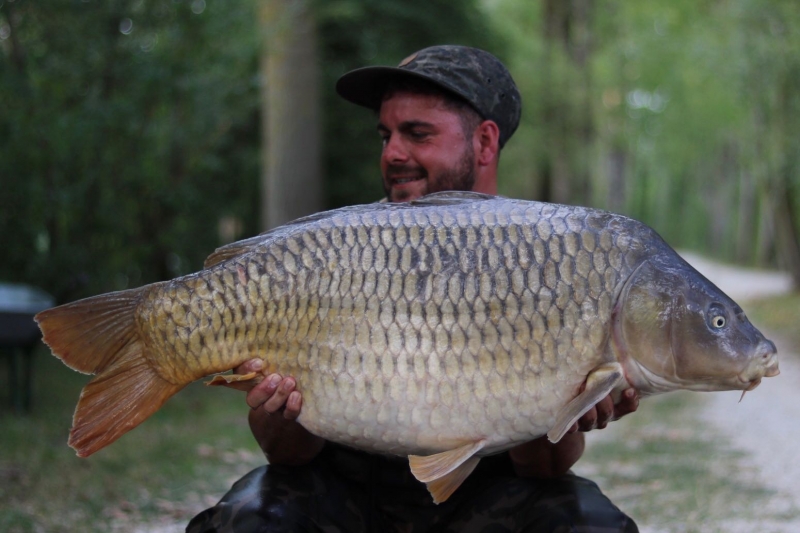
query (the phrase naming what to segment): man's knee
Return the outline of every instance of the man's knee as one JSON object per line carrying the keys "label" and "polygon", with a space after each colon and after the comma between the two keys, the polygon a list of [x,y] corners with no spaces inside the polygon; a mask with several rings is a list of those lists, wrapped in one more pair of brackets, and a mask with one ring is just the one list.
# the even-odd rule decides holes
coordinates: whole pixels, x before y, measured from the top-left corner
{"label": "man's knee", "polygon": [[216,505],[195,516],[186,528],[186,533],[266,533],[276,531],[312,531],[314,527],[309,523],[308,500],[315,484],[297,471],[290,477],[284,476],[283,468],[263,466],[252,471],[235,483]]}
{"label": "man's knee", "polygon": [[638,533],[638,528],[633,520],[626,515],[605,496],[594,482],[568,473],[560,478],[542,483],[543,489],[537,498],[535,504],[530,507],[529,522],[523,532],[537,532],[541,531],[585,533],[602,532],[611,532]]}
{"label": "man's knee", "polygon": [[572,475],[566,475],[559,478],[546,480],[513,477],[496,480],[488,485],[473,485],[470,494],[462,494],[468,504],[462,508],[468,510],[457,515],[451,523],[451,531],[465,532],[506,531],[533,533],[575,533],[614,532],[637,533],[638,529],[633,521],[618,509],[600,490],[594,482]]}

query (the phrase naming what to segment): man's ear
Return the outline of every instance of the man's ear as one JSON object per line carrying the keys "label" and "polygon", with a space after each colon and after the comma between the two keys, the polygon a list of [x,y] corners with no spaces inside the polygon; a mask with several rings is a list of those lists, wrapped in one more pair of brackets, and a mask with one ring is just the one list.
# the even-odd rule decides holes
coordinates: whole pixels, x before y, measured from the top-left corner
{"label": "man's ear", "polygon": [[491,120],[485,120],[476,128],[473,138],[478,166],[487,166],[496,163],[499,151],[499,137],[500,133],[497,124]]}

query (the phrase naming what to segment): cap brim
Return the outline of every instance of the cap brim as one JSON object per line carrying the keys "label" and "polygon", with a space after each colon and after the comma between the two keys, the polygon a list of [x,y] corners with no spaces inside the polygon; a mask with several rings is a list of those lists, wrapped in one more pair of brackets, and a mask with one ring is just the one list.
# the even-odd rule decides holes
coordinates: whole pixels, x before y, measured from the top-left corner
{"label": "cap brim", "polygon": [[336,83],[335,90],[341,97],[355,104],[375,110],[380,108],[382,98],[388,83],[392,80],[400,78],[412,78],[423,79],[450,92],[459,95],[453,89],[428,76],[397,67],[377,66],[359,68],[341,76]]}

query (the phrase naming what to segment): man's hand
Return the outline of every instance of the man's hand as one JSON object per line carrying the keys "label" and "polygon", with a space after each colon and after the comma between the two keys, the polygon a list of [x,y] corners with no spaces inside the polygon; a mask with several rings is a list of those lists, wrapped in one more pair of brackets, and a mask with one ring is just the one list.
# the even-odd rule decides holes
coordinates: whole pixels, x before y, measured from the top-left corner
{"label": "man's hand", "polygon": [[611,395],[607,395],[581,417],[570,429],[567,433],[572,433],[576,431],[590,431],[594,429],[604,429],[610,422],[618,419],[637,410],[639,401],[638,393],[635,389],[630,388],[623,391],[618,404],[614,404]]}
{"label": "man's hand", "polygon": [[[290,376],[284,377],[278,374],[270,374],[247,394],[246,401],[251,410],[248,418],[251,430],[256,440],[271,464],[298,465],[308,463],[321,451],[325,441],[309,432],[296,421],[302,409],[302,394],[296,390],[296,380]],[[235,369],[236,373],[260,372],[263,367],[263,360],[253,358]]]}
{"label": "man's hand", "polygon": [[[287,420],[294,420],[299,416],[302,405],[302,397],[299,391],[295,391],[296,383],[293,377],[283,377],[278,374],[267,375],[264,380],[248,392],[246,399],[248,406],[254,411],[264,410],[267,414],[273,414],[281,412],[283,417]],[[260,370],[263,364],[259,358],[247,362],[236,369],[235,373],[246,373]]]}
{"label": "man's hand", "polygon": [[519,476],[528,477],[551,478],[565,474],[581,457],[585,446],[584,436],[577,431],[583,432],[605,428],[609,423],[637,410],[639,398],[634,388],[624,390],[618,404],[614,405],[612,397],[608,395],[581,417],[558,443],[551,443],[545,436],[512,448],[509,452],[515,471]]}
{"label": "man's hand", "polygon": [[552,443],[544,436],[511,448],[509,453],[515,473],[520,477],[553,478],[565,474],[579,459],[583,453],[585,445],[585,436],[581,433],[573,432],[565,435],[558,443]]}

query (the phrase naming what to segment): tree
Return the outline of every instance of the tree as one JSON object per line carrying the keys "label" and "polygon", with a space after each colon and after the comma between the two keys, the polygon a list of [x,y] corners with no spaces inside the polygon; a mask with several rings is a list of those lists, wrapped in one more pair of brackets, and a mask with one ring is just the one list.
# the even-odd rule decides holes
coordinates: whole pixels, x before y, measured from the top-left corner
{"label": "tree", "polygon": [[[0,98],[4,109],[0,116],[0,232],[4,237],[4,259],[0,264],[0,278],[11,281],[24,281],[44,287],[62,301],[105,290],[120,289],[193,271],[220,242],[217,226],[221,218],[234,216],[246,222],[242,232],[254,233],[257,203],[258,131],[255,36],[252,30],[252,7],[246,2],[232,6],[200,2],[175,3],[170,0],[102,3],[67,2],[41,3],[20,0],[0,6],[0,74]],[[219,35],[239,35],[235,40],[219,39]]]}
{"label": "tree", "polygon": [[264,230],[323,209],[323,193],[321,161],[321,124],[322,116],[319,92],[321,79],[315,21],[310,2],[303,0],[269,0],[261,3],[259,8],[263,40],[261,69],[262,77],[262,111],[264,118],[264,134],[262,142],[262,198],[261,225]]}
{"label": "tree", "polygon": [[501,0],[491,3],[488,12],[495,27],[502,28],[512,43],[509,65],[523,92],[523,122],[505,157],[501,191],[518,196],[594,205],[629,214],[655,227],[673,246],[698,249],[716,257],[782,268],[792,272],[800,287],[800,66],[800,4],[789,0],[658,1],[584,0],[528,2]]}
{"label": "tree", "polygon": [[[35,284],[53,293],[60,302],[106,291],[137,286],[198,270],[216,246],[260,231],[259,169],[272,166],[284,196],[277,208],[290,207],[285,195],[314,202],[307,210],[377,200],[382,194],[378,171],[379,144],[369,113],[341,100],[333,91],[334,81],[347,70],[368,64],[395,64],[412,51],[431,44],[453,42],[493,48],[493,41],[474,0],[456,3],[445,0],[331,0],[327,1],[215,2],[204,0],[123,0],[107,2],[0,0],[0,215],[4,258],[0,265],[0,280]],[[298,185],[294,171],[282,170],[289,150],[302,156],[316,151],[305,140],[260,157],[261,132],[259,58],[264,58],[262,43],[275,58],[290,36],[277,21],[262,41],[256,14],[268,17],[269,6],[283,8],[283,16],[301,17],[287,27],[294,30],[316,18],[318,43],[295,30],[296,44],[287,46],[283,66],[312,66],[314,53],[321,57],[321,83],[312,81],[290,89],[293,98],[306,88],[321,90],[324,186]],[[299,125],[302,112],[273,103],[271,138],[276,139]],[[266,79],[276,88],[299,73],[277,71]],[[317,97],[303,96],[292,100],[306,105]],[[302,213],[294,210],[280,215],[286,220]],[[314,126],[299,126],[307,135]],[[301,76],[315,77],[313,68]]]}

